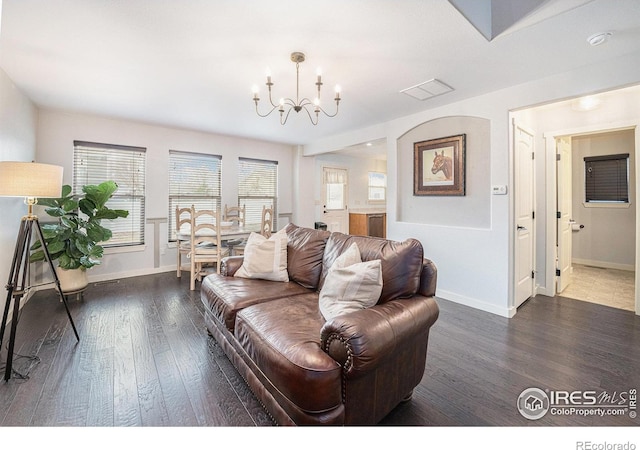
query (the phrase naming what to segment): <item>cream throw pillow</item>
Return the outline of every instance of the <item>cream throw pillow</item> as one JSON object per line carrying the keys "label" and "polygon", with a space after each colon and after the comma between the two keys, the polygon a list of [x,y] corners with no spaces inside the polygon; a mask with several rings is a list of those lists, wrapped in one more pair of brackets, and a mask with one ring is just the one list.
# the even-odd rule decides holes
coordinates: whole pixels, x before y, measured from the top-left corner
{"label": "cream throw pillow", "polygon": [[373,306],[377,303],[382,291],[383,283],[382,279],[381,260],[362,262],[360,253],[356,243],[353,243],[345,252],[336,259],[328,272],[319,296],[319,308],[324,318],[328,321],[339,315]]}
{"label": "cream throw pillow", "polygon": [[289,280],[287,269],[287,236],[286,231],[282,230],[272,235],[269,239],[257,233],[251,233],[245,246],[243,264],[236,272],[234,276],[245,278],[262,279],[274,281],[288,282]]}

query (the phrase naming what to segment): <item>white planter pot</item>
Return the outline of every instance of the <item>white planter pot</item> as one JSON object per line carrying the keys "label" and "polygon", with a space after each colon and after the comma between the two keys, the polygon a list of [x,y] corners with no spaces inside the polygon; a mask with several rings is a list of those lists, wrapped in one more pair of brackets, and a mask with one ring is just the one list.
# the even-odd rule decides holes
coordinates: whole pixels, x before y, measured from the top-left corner
{"label": "white planter pot", "polygon": [[63,293],[70,293],[82,291],[88,286],[88,277],[85,269],[73,269],[69,270],[56,267],[56,271],[61,287]]}

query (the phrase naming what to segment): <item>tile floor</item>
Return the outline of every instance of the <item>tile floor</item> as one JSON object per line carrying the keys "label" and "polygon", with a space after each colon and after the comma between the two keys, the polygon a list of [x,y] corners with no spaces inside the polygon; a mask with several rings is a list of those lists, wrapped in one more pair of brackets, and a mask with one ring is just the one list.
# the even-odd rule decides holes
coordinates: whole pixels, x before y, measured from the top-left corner
{"label": "tile floor", "polygon": [[573,269],[572,280],[568,287],[559,295],[561,296],[591,302],[618,308],[633,311],[635,310],[635,291],[634,287],[635,281],[635,272],[629,271],[602,268],[577,264],[573,264]]}

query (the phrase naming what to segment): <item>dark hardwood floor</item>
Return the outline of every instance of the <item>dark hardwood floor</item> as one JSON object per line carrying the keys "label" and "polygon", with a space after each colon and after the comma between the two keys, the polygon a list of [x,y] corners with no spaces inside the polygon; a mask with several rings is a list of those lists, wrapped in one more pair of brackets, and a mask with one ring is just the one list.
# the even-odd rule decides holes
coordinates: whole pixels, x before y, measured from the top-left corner
{"label": "dark hardwood floor", "polygon": [[[19,372],[28,373],[28,379],[13,378],[8,382],[0,381],[0,423],[4,426],[229,426],[271,426],[271,421],[213,339],[205,331],[199,290],[189,292],[187,276],[180,280],[171,272],[90,285],[82,299],[70,298],[70,307],[81,338],[77,344],[63,307],[52,290],[37,292],[21,311],[16,350],[19,355],[38,355],[39,364],[21,356],[16,358],[13,365]],[[381,426],[533,426],[638,426],[640,420],[625,416],[548,415],[534,422],[521,416],[515,405],[522,390],[533,387],[555,391],[591,390],[618,393],[640,388],[640,318],[631,312],[570,299],[538,296],[523,304],[512,320],[439,299],[441,314],[431,332],[425,374],[411,401],[401,404],[382,421]],[[3,365],[6,355],[6,338],[1,354]]]}

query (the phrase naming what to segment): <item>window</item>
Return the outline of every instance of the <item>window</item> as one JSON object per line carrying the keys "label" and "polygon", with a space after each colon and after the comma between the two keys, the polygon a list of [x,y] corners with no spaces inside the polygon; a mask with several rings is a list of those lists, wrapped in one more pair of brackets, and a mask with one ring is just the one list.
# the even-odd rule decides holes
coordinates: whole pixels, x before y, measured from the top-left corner
{"label": "window", "polygon": [[243,158],[239,158],[238,177],[239,175],[238,196],[238,206],[245,206],[245,225],[260,224],[262,219],[262,210],[263,206],[269,207],[273,204],[274,212],[274,222],[277,217],[277,169],[278,165],[277,161],[271,161]]}
{"label": "window", "polygon": [[368,172],[368,180],[369,184],[368,189],[368,200],[374,202],[382,202],[386,201],[386,174],[378,172]]}
{"label": "window", "polygon": [[121,218],[115,221],[103,220],[102,225],[111,230],[113,234],[111,239],[101,246],[106,247],[119,247],[144,244],[145,202],[145,180],[146,148],[78,141],[74,141],[73,192],[78,193],[82,192],[82,186],[90,184],[98,184],[105,181],[112,180],[117,183],[118,189],[107,203],[110,208],[128,210],[129,214],[127,218]]}
{"label": "window", "polygon": [[613,155],[607,155],[588,157],[584,157],[585,167],[585,202],[590,203],[608,202],[609,203],[629,203],[628,180],[628,170],[629,154],[615,154]]}
{"label": "window", "polygon": [[176,241],[176,222],[175,211],[177,206],[184,208],[194,205],[196,209],[219,209],[221,201],[221,156],[215,155],[185,152],[170,150],[169,155],[169,216],[168,231],[169,241]]}

